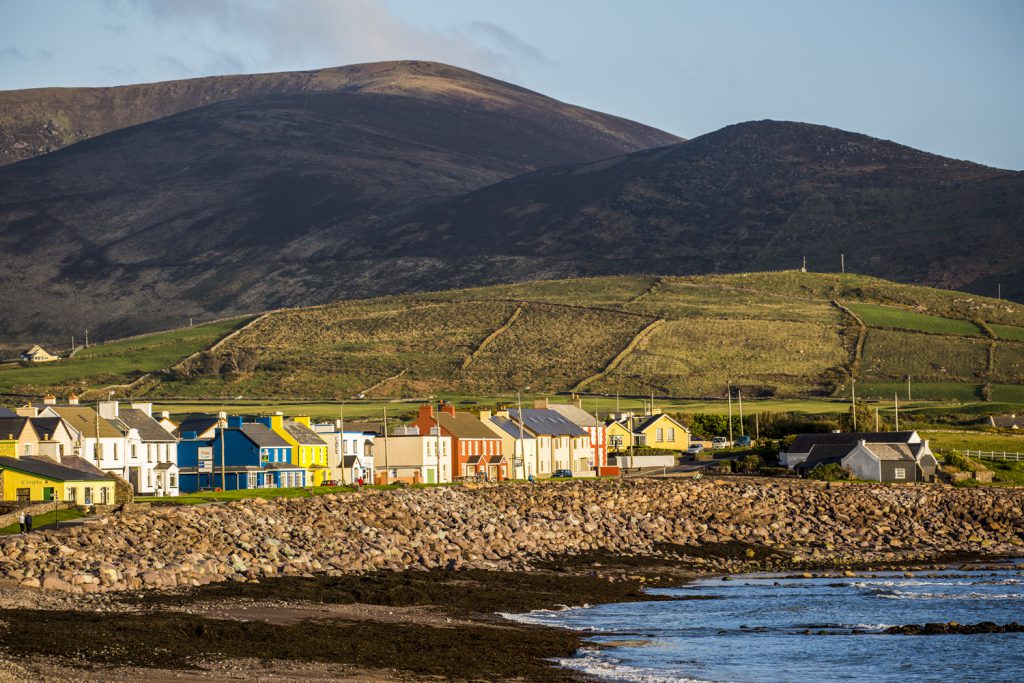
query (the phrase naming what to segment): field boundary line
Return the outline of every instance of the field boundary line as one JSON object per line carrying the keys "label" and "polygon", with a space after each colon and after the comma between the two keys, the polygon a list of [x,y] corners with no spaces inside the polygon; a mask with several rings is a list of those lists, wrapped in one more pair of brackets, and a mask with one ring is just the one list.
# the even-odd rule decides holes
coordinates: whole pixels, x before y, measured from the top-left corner
{"label": "field boundary line", "polygon": [[271,315],[273,312],[267,312],[258,315],[251,320],[222,337],[207,347],[195,352],[180,360],[168,369],[172,371],[181,368],[187,363],[197,358],[202,354],[208,352],[214,352],[223,344],[251,326]]}
{"label": "field boundary line", "polygon": [[636,347],[653,332],[667,320],[663,318],[658,318],[639,331],[621,351],[598,373],[584,379],[579,382],[570,391],[574,393],[582,391],[588,385],[602,378],[615,370]]}
{"label": "field boundary line", "polygon": [[839,310],[852,318],[858,326],[858,332],[854,347],[853,355],[850,361],[849,372],[851,379],[855,379],[861,365],[863,353],[868,327],[859,316],[836,299],[832,299],[831,303]]}
{"label": "field boundary line", "polygon": [[356,395],[362,394],[365,395],[385,384],[402,376],[406,373],[408,369],[401,369],[400,373],[387,377],[358,393]]}
{"label": "field boundary line", "polygon": [[636,303],[652,294],[661,288],[664,278],[662,277],[657,277],[649,286],[625,303],[630,304]]}
{"label": "field boundary line", "polygon": [[519,304],[508,319],[504,323],[489,334],[470,354],[465,357],[461,366],[463,370],[467,369],[476,357],[499,336],[510,328],[522,313],[523,309],[523,304]]}

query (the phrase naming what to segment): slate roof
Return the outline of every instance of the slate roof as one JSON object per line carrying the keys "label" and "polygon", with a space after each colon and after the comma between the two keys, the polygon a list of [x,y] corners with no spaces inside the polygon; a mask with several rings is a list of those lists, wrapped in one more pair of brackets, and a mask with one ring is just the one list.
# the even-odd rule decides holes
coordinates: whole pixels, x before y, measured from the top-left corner
{"label": "slate roof", "polygon": [[[66,421],[71,427],[80,432],[87,438],[97,438],[97,414],[93,408],[86,406],[44,406],[52,409]],[[122,432],[111,422],[101,417],[98,421],[99,427],[99,437],[103,438],[112,437],[123,437]]]}
{"label": "slate roof", "polygon": [[468,458],[467,464],[474,465],[478,464],[482,461],[483,457],[479,455],[475,455]]}
{"label": "slate roof", "polygon": [[293,421],[282,421],[282,428],[294,439],[301,445],[326,446],[326,442],[314,431],[302,423]]}
{"label": "slate roof", "polygon": [[354,466],[357,462],[357,456],[353,455],[342,456],[342,466],[347,468]]}
{"label": "slate roof", "polygon": [[605,425],[592,414],[573,404],[549,404],[549,408],[561,414],[575,424],[582,427],[600,427]]}
{"label": "slate roof", "polygon": [[16,417],[17,415],[16,413],[6,408],[0,407],[0,417]]}
{"label": "slate roof", "polygon": [[816,445],[825,445],[846,444],[855,445],[860,440],[864,440],[869,443],[908,443],[915,433],[914,431],[902,431],[898,432],[881,432],[817,433],[801,434],[797,436],[787,453],[809,453],[812,447]]}
{"label": "slate roof", "polygon": [[875,456],[880,460],[917,462],[907,444],[894,444],[890,443],[878,444],[869,443],[864,446]]}
{"label": "slate roof", "polygon": [[[565,436],[576,437],[590,435],[584,429],[569,420],[561,414],[551,409],[522,409],[522,421],[526,428],[539,435]],[[519,409],[512,409],[508,413],[518,421],[520,414]]]}
{"label": "slate roof", "polygon": [[61,422],[61,418],[57,417],[36,417],[29,419],[39,438],[45,440],[52,439]]}
{"label": "slate roof", "polygon": [[179,436],[192,432],[197,434],[201,434],[218,424],[218,417],[215,415],[199,414],[190,414],[179,424],[176,431]]}
{"label": "slate roof", "polygon": [[60,464],[66,467],[88,473],[106,477],[106,473],[87,460],[78,456],[68,455],[62,455]]}
{"label": "slate roof", "polygon": [[523,440],[530,439],[536,439],[529,431],[524,429],[521,431],[518,424],[508,419],[497,416],[491,416],[490,421],[508,434],[519,440],[521,432]]}
{"label": "slate roof", "polygon": [[251,441],[258,446],[262,448],[291,448],[291,444],[286,441],[279,435],[261,423],[243,423],[241,427],[242,433]]}
{"label": "slate roof", "polygon": [[497,455],[493,455],[489,456],[487,462],[490,464],[499,464],[505,459],[503,455],[499,454]]}
{"label": "slate roof", "polygon": [[686,432],[690,431],[687,428],[676,420],[665,414],[658,414],[654,415],[641,417],[639,422],[635,417],[633,421],[633,429],[635,433],[641,433],[658,420],[662,418],[667,418],[677,426]]}
{"label": "slate roof", "polygon": [[448,413],[443,411],[435,415],[441,427],[455,437],[462,439],[499,439],[501,438],[487,427],[478,419],[468,412],[456,412],[454,417]]}
{"label": "slate roof", "polygon": [[996,427],[1003,428],[1024,429],[1024,416],[1010,415],[1012,416],[991,416],[991,424]]}
{"label": "slate roof", "polygon": [[176,442],[176,438],[168,432],[154,419],[142,410],[133,408],[120,408],[118,412],[118,420],[127,428],[137,430],[141,439],[147,442]]}
{"label": "slate roof", "polygon": [[0,457],[0,468],[11,469],[46,478],[61,481],[109,481],[107,477],[64,466],[48,459],[35,457],[19,458]]}
{"label": "slate roof", "polygon": [[161,462],[154,467],[154,470],[161,471],[179,467],[175,463],[167,462]]}
{"label": "slate roof", "polygon": [[0,418],[0,439],[12,438],[16,439],[20,437],[29,419],[23,416],[16,416],[14,417],[8,417]]}
{"label": "slate roof", "polygon": [[803,462],[796,465],[794,469],[812,469],[820,465],[831,464],[840,464],[843,458],[852,450],[856,447],[856,444],[826,444],[812,446],[807,459]]}
{"label": "slate roof", "polygon": [[272,463],[267,463],[264,468],[268,470],[299,470],[306,469],[292,463],[286,462],[274,462]]}

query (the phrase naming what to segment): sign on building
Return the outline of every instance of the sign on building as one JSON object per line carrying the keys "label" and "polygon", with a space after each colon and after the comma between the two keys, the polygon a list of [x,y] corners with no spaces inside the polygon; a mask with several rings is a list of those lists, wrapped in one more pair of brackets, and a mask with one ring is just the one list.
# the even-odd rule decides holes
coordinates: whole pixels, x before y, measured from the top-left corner
{"label": "sign on building", "polygon": [[212,473],[213,469],[213,447],[198,447],[198,471],[202,473]]}

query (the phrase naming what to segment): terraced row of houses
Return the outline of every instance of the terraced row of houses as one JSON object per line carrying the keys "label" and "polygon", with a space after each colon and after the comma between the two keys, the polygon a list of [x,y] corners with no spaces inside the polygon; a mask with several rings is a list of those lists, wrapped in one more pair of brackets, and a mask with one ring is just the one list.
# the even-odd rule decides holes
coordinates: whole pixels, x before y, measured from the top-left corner
{"label": "terraced row of houses", "polygon": [[[13,412],[0,410],[0,487],[5,500],[64,500],[87,505],[108,505],[133,496],[171,496],[198,491],[296,487],[362,483],[445,483],[460,480],[500,480],[561,476],[590,477],[619,473],[614,451],[649,444],[682,451],[689,444],[687,429],[667,415],[651,415],[635,422],[621,418],[604,422],[584,410],[578,399],[568,404],[551,404],[543,398],[531,407],[473,413],[456,410],[453,404],[423,405],[413,422],[384,431],[379,423],[312,422],[308,417],[287,418],[280,413],[265,415],[192,414],[174,422],[167,412],[155,414],[151,403],[106,401],[84,406],[73,394],[63,405],[50,395],[39,404],[29,403]],[[31,485],[4,485],[4,472],[8,483],[35,477]]]}

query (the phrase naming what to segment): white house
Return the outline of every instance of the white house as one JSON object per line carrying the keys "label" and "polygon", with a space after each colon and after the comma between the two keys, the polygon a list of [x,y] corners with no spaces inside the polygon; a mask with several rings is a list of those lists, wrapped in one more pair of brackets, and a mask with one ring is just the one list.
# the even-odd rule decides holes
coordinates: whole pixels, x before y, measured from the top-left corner
{"label": "white house", "polygon": [[502,439],[502,453],[512,454],[511,462],[512,468],[511,477],[517,479],[527,479],[539,476],[538,440],[532,433],[511,420],[507,411],[499,411],[493,416],[489,410],[480,410],[480,419],[489,429]]}
{"label": "white house", "polygon": [[853,446],[862,440],[868,443],[891,443],[920,444],[923,440],[916,431],[901,431],[899,432],[831,432],[800,434],[786,451],[779,454],[780,463],[789,468],[793,469],[808,458],[811,450],[814,446],[839,445]]}
{"label": "white house", "polygon": [[881,443],[860,439],[853,444],[825,444],[812,446],[807,459],[796,465],[795,469],[803,474],[821,465],[836,464],[851,471],[856,478],[863,480],[896,483],[931,482],[935,480],[938,463],[930,449],[927,440],[915,443]]}
{"label": "white house", "polygon": [[367,484],[373,482],[374,468],[374,455],[376,432],[367,430],[345,429],[341,421],[337,420],[331,423],[313,424],[313,430],[328,444],[328,465],[331,471],[331,476],[343,483],[350,484],[357,482],[361,476]]}
{"label": "white house", "polygon": [[126,437],[127,456],[126,465],[129,469],[129,479],[137,493],[144,495],[177,496],[179,492],[179,473],[177,451],[178,439],[169,433],[152,415],[152,402],[132,403],[129,408],[121,406],[115,400],[99,403],[100,414],[120,426]]}
{"label": "white house", "polygon": [[571,470],[574,477],[586,477],[595,476],[594,455],[590,445],[590,434],[584,429],[557,412],[546,407],[547,403],[546,399],[541,399],[536,402],[537,407],[532,409],[511,409],[507,412],[517,428],[520,424],[537,439],[538,475],[542,477],[549,476],[560,470]]}
{"label": "white house", "polygon": [[59,360],[59,357],[46,352],[40,345],[33,345],[32,347],[20,355],[21,360],[35,363],[42,362],[49,362]]}

